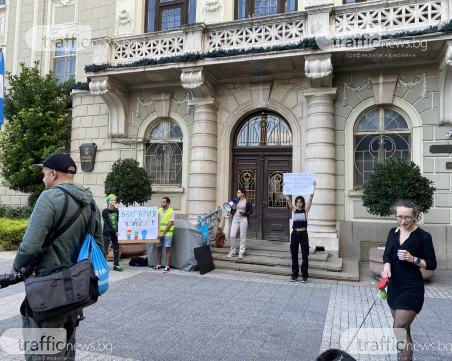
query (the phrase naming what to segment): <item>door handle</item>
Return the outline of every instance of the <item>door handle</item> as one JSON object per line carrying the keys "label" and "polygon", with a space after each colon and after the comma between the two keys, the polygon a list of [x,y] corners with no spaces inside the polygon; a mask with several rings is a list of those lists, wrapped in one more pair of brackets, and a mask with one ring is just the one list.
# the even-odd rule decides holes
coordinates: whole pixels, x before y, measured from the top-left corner
{"label": "door handle", "polygon": [[267,203],[265,202],[263,202],[263,208],[264,210],[267,206]]}

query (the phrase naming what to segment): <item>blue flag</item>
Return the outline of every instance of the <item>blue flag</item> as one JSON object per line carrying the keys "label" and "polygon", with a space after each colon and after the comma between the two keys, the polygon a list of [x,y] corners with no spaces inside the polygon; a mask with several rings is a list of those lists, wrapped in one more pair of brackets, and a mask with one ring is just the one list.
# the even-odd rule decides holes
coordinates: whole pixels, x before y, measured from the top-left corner
{"label": "blue flag", "polygon": [[0,52],[0,129],[2,128],[1,127],[4,122],[4,80],[5,68],[4,57],[3,52]]}

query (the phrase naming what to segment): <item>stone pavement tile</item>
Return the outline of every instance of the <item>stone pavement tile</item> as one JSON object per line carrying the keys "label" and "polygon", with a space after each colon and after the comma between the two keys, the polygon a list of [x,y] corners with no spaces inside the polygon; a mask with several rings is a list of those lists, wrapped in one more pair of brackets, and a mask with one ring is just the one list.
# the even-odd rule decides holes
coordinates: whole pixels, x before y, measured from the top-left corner
{"label": "stone pavement tile", "polygon": [[315,361],[319,354],[318,349],[317,351],[315,347],[307,347],[307,345],[299,344],[294,344],[290,350],[287,356],[286,360],[289,361]]}
{"label": "stone pavement tile", "polygon": [[256,357],[264,342],[258,342],[249,340],[245,340],[241,339],[234,343],[234,345],[229,349],[228,353],[222,361],[250,361],[259,360]]}
{"label": "stone pavement tile", "polygon": [[242,333],[241,338],[243,340],[258,341],[265,342],[268,336],[268,331],[262,331],[257,329],[251,328],[246,330]]}
{"label": "stone pavement tile", "polygon": [[[6,319],[0,321],[0,335],[1,335],[7,330],[11,328],[21,328],[22,326],[22,317],[19,312],[18,315],[10,318]],[[1,302],[0,300],[0,304],[1,306]]]}

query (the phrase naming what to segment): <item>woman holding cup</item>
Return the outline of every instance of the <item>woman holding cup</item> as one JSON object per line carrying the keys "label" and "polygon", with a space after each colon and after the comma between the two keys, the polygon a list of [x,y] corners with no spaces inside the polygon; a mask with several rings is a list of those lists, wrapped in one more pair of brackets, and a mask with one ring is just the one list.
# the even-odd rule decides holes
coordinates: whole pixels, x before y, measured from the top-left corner
{"label": "woman holding cup", "polygon": [[[393,329],[402,328],[406,330],[406,341],[403,348],[398,346],[399,360],[412,360],[412,341],[410,333],[410,326],[417,314],[421,311],[424,300],[424,284],[420,268],[435,270],[437,263],[431,235],[416,225],[419,214],[417,206],[412,201],[398,201],[393,208],[399,227],[390,230],[387,241],[383,258],[384,264],[384,270],[381,274],[382,278],[390,277],[387,300],[394,320]],[[399,342],[398,332],[394,330]]]}

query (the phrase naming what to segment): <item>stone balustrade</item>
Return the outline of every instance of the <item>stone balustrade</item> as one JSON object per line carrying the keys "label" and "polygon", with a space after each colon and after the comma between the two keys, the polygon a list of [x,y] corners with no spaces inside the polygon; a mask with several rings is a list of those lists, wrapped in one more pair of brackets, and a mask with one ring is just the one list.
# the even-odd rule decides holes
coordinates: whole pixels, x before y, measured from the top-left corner
{"label": "stone balustrade", "polygon": [[[206,52],[218,50],[246,49],[256,47],[265,47],[298,43],[306,38],[314,38],[319,31],[324,33],[329,18],[329,34],[336,38],[367,33],[389,34],[404,31],[421,30],[447,23],[451,18],[451,0],[433,1],[419,1],[404,0],[400,1],[376,1],[336,6],[328,5],[307,7],[305,11],[212,24],[200,23],[182,26],[181,30],[150,33],[134,36],[94,39],[94,64],[109,63],[113,65],[123,63],[130,63],[145,58],[156,58],[174,56],[192,52]],[[97,43],[105,45],[95,47]]]}

